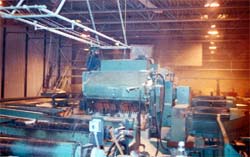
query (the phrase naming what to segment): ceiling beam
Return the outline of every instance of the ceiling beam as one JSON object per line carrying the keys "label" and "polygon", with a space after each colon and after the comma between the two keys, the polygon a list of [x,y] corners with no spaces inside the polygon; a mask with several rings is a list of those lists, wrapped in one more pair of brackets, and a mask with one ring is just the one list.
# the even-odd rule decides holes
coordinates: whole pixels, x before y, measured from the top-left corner
{"label": "ceiling beam", "polygon": [[[128,38],[131,38],[129,39],[134,38],[170,38],[170,39],[174,37],[184,37],[189,38],[196,37],[200,39],[202,38],[205,39],[204,35],[200,35],[184,34],[177,34],[175,35],[171,34],[163,35],[153,34],[155,35],[151,34],[153,35],[128,35]],[[231,38],[233,37],[237,37],[238,35],[239,39],[240,39],[244,40],[249,39],[247,34],[240,34],[234,35],[236,34],[231,34],[226,36]],[[217,40],[215,39],[211,38],[213,39],[208,38],[207,40]],[[122,36],[121,36],[117,38],[122,38]]]}
{"label": "ceiling beam", "polygon": [[[226,19],[212,19],[208,20],[196,19],[171,19],[155,20],[136,20],[126,21],[126,24],[142,24],[159,23],[171,23],[188,22],[219,22],[236,21],[249,21],[250,19],[248,18],[240,19],[242,18],[230,18]],[[120,21],[109,21],[105,20],[107,21],[96,21],[96,25],[100,25],[113,24],[120,24]],[[84,25],[88,25],[90,23],[83,23]]]}
{"label": "ceiling beam", "polygon": [[[128,29],[125,31],[129,32],[147,32],[168,31],[202,31],[202,30],[206,31],[209,29],[207,28],[203,28],[199,27],[201,28],[170,28],[154,29],[142,29],[144,28]],[[219,28],[215,28],[218,30],[245,30],[249,31],[249,27],[223,27]],[[120,29],[107,29],[109,30],[104,30],[101,32],[105,32],[112,33],[119,32],[122,30]]]}
{"label": "ceiling beam", "polygon": [[[127,8],[126,13],[133,13],[150,12],[168,11],[199,11],[204,10],[204,11],[208,10],[209,12],[209,8],[199,7],[181,7],[183,8],[177,7],[172,7],[170,8],[152,8],[134,9],[128,9]],[[77,11],[71,10],[69,11],[64,11],[60,13],[63,15],[69,15],[82,14],[86,14],[90,13],[86,10],[87,11]],[[118,9],[116,10],[93,10],[92,13],[95,14],[109,14],[118,13]],[[228,6],[223,7],[223,6],[216,10],[231,9],[249,9],[249,6]],[[122,12],[125,12],[125,10],[122,10]]]}

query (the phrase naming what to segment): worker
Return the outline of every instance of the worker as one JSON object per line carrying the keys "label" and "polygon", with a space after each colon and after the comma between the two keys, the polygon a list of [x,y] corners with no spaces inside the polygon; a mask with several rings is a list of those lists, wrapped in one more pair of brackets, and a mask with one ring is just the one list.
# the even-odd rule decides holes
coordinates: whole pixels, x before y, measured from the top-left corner
{"label": "worker", "polygon": [[99,48],[95,47],[91,47],[90,50],[89,54],[87,58],[86,65],[87,70],[89,71],[98,70],[100,67],[100,60],[99,55],[100,51],[99,53]]}

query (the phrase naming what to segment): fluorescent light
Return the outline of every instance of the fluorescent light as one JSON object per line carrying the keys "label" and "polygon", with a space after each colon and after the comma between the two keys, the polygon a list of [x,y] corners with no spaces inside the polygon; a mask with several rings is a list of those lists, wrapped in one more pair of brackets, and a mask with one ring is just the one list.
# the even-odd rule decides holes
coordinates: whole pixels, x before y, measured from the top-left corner
{"label": "fluorescent light", "polygon": [[216,25],[214,24],[210,26],[212,27],[210,28],[216,28]]}
{"label": "fluorescent light", "polygon": [[209,18],[207,14],[204,15],[203,16],[202,14],[201,19],[206,20]]}
{"label": "fluorescent light", "polygon": [[236,107],[248,107],[248,105],[244,104],[236,104]]}
{"label": "fluorescent light", "polygon": [[83,33],[80,35],[82,38],[87,38],[91,36],[88,35]]}
{"label": "fluorescent light", "polygon": [[209,49],[212,50],[216,50],[218,48],[215,46],[209,46]]}
{"label": "fluorescent light", "polygon": [[217,2],[214,2],[210,4],[210,7],[219,7],[221,5]]}
{"label": "fluorescent light", "polygon": [[203,37],[207,38],[210,36],[206,35]]}
{"label": "fluorescent light", "polygon": [[89,48],[84,48],[84,51],[89,51]]}
{"label": "fluorescent light", "polygon": [[217,17],[217,19],[226,19],[228,16],[228,14],[219,14]]}
{"label": "fluorescent light", "polygon": [[81,23],[81,20],[77,19],[76,18],[75,22],[80,23]]}
{"label": "fluorescent light", "polygon": [[214,51],[210,51],[211,54],[214,54],[216,52]]}
{"label": "fluorescent light", "polygon": [[209,7],[210,5],[211,4],[207,3],[203,6],[205,7]]}
{"label": "fluorescent light", "polygon": [[212,45],[216,44],[212,41],[209,43]]}
{"label": "fluorescent light", "polygon": [[203,6],[207,8],[209,7],[213,8],[221,6],[220,5],[218,2],[214,1],[209,0],[211,1],[209,1]]}
{"label": "fluorescent light", "polygon": [[216,30],[209,30],[208,33],[210,35],[216,35],[220,33]]}

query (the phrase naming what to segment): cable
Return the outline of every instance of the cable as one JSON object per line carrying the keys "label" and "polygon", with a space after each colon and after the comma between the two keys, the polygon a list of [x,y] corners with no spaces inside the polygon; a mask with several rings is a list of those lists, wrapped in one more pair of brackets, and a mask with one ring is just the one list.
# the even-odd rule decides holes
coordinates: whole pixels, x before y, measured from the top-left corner
{"label": "cable", "polygon": [[[163,145],[161,137],[161,132],[163,117],[164,108],[165,94],[165,80],[163,75],[159,73],[157,73],[156,76],[156,81],[158,76],[159,77],[162,79],[163,87],[163,99],[161,108],[160,121],[158,126],[157,122],[158,123],[157,119],[156,121],[157,135],[158,133],[157,142],[157,149],[155,157],[156,156],[157,156],[159,149],[159,143],[160,145],[163,149],[164,150],[168,152],[169,154],[170,152],[170,150],[166,147]],[[155,103],[156,101],[156,95],[154,96],[155,98]],[[157,113],[156,114],[157,116]]]}

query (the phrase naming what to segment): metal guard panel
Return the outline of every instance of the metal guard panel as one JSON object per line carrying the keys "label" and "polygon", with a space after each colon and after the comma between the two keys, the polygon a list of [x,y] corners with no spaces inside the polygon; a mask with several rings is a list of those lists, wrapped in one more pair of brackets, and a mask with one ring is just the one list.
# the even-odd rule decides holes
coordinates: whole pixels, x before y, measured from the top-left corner
{"label": "metal guard panel", "polygon": [[126,60],[122,59],[124,60],[102,60],[101,63],[101,71],[135,71],[146,70],[150,68],[151,68],[149,63],[148,60]]}
{"label": "metal guard panel", "polygon": [[[135,101],[139,101],[140,99],[140,89],[141,91],[141,101],[143,101],[144,94],[143,89],[143,85],[147,79],[149,75],[149,71],[141,71],[120,72],[108,71],[104,72],[100,71],[96,71],[94,72],[84,72],[83,75],[83,93],[86,98],[89,99],[122,100]],[[133,90],[129,91],[127,90],[130,88],[134,88]]]}

